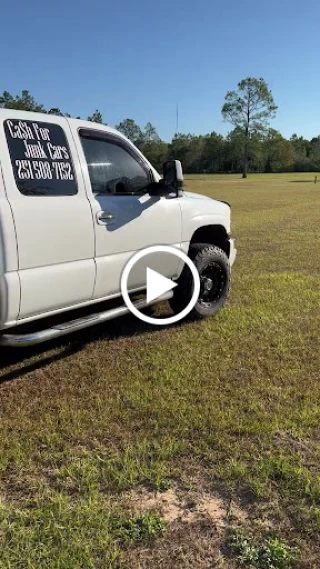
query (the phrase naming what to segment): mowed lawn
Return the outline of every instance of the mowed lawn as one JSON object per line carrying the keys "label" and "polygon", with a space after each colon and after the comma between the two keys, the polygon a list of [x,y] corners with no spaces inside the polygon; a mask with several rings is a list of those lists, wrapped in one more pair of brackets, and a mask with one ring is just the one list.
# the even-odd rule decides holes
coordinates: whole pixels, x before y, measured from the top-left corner
{"label": "mowed lawn", "polygon": [[[217,318],[155,330],[130,316],[31,351],[1,351],[0,530],[0,569],[200,569],[248,567],[269,568],[318,568],[320,563],[320,285],[320,184],[313,184],[314,174],[281,175],[251,175],[246,181],[235,175],[208,175],[186,176],[187,189],[232,203],[232,231],[237,240],[238,255],[234,269],[230,300]],[[155,310],[170,315],[167,303]]]}

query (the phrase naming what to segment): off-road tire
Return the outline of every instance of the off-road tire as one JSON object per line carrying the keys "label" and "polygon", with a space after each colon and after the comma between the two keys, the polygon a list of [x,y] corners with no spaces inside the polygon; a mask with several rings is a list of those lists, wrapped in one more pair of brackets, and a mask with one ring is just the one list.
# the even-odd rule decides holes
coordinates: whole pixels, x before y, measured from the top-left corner
{"label": "off-road tire", "polygon": [[[225,303],[228,297],[231,277],[229,259],[225,252],[219,247],[204,243],[197,243],[190,246],[189,256],[195,265],[200,275],[201,286],[199,298],[195,306],[189,314],[188,318],[193,319],[201,319],[216,315],[221,309]],[[193,288],[193,280],[189,268],[185,266],[177,282],[178,287],[174,289],[174,296],[169,300],[172,311],[177,314],[185,308],[191,299]],[[205,286],[212,286],[212,292],[205,290]]]}

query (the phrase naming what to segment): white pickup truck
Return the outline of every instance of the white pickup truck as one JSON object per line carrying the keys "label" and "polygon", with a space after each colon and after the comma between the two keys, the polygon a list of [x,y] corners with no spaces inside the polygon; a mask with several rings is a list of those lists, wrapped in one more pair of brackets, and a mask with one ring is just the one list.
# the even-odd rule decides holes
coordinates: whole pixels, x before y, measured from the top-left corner
{"label": "white pickup truck", "polygon": [[[121,298],[120,283],[122,271],[133,254],[146,247],[159,244],[173,246],[188,254],[199,271],[201,285],[200,296],[192,312],[193,317],[204,317],[218,313],[228,296],[231,267],[237,254],[230,230],[230,204],[183,190],[180,163],[173,161],[165,163],[162,178],[136,147],[119,132],[100,124],[44,114],[0,109],[0,345],[13,346],[36,344],[120,316],[128,311]],[[182,310],[192,295],[192,283],[182,262],[172,256],[160,267],[156,267],[164,276],[176,281],[179,286],[159,300],[169,299],[174,312]],[[135,272],[130,283],[130,295],[140,310],[148,304],[141,296],[146,287],[146,273],[142,270]]]}

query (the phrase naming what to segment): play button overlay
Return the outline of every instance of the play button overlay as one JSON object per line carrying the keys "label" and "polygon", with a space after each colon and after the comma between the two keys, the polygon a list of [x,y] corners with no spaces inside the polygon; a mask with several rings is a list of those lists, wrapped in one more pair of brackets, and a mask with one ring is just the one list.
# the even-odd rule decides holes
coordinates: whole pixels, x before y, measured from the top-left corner
{"label": "play button overlay", "polygon": [[175,282],[163,276],[159,273],[153,270],[148,267],[146,271],[147,279],[147,304],[158,298],[167,292],[178,286]]}
{"label": "play button overlay", "polygon": [[[182,251],[174,247],[163,245],[158,245],[143,249],[135,254],[128,262],[123,271],[121,278],[121,292],[124,301],[131,313],[144,322],[158,326],[161,325],[167,325],[175,323],[186,317],[194,307],[199,297],[200,291],[200,280],[198,272],[194,264],[188,256]],[[128,286],[128,281],[131,272],[135,267],[137,263],[149,255],[151,265],[156,253],[165,254],[169,256],[168,261],[168,266],[172,267],[172,255],[178,257],[177,266],[180,264],[180,270],[185,263],[190,269],[193,279],[193,288],[191,300],[185,308],[179,313],[167,318],[154,318],[147,315],[138,310],[129,297]],[[175,294],[179,294],[178,284],[157,271],[148,266],[148,261],[145,269],[146,295],[147,304],[152,303],[170,291],[176,289]]]}

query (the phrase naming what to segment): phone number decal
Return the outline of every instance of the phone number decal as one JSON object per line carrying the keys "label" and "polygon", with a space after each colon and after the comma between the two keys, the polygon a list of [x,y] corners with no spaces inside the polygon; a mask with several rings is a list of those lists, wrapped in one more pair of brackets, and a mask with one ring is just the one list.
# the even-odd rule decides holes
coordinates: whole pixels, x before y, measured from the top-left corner
{"label": "phone number decal", "polygon": [[17,174],[20,180],[28,180],[32,179],[37,180],[75,180],[72,171],[71,164],[67,162],[32,161],[28,160],[15,160],[15,164],[17,168]]}

